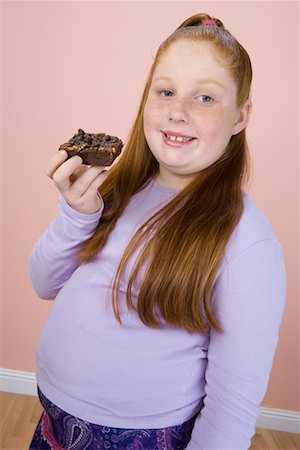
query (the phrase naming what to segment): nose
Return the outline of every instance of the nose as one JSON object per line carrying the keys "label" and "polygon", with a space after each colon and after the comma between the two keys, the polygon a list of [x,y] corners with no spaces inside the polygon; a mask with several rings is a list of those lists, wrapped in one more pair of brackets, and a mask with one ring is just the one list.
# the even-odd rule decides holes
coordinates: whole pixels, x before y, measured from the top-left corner
{"label": "nose", "polygon": [[175,123],[180,122],[184,122],[184,123],[188,122],[188,109],[186,103],[183,99],[175,99],[175,97],[170,106],[169,113],[169,121]]}

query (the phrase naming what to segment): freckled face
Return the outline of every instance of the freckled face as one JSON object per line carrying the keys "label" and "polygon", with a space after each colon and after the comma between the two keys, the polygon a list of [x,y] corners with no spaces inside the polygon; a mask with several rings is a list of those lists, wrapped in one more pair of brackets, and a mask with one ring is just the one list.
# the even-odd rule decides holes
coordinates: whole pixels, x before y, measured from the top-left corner
{"label": "freckled face", "polygon": [[214,163],[224,152],[232,135],[242,131],[237,125],[239,114],[236,104],[237,92],[236,84],[227,69],[217,56],[213,47],[209,43],[180,40],[173,44],[163,55],[154,72],[152,81],[144,112],[144,130],[146,139],[152,153],[159,163],[160,170],[158,177],[164,184],[182,186],[188,183],[200,171]]}

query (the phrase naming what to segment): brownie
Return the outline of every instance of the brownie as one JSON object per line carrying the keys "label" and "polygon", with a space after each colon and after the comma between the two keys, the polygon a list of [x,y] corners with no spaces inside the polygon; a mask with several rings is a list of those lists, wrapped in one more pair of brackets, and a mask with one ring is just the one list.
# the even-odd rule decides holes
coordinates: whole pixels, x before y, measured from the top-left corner
{"label": "brownie", "polygon": [[104,133],[86,133],[80,128],[76,134],[67,142],[59,146],[59,150],[65,150],[68,154],[68,159],[75,155],[79,155],[83,159],[83,163],[87,165],[98,166],[110,166],[112,163],[121,152],[124,143],[117,137],[108,135]]}

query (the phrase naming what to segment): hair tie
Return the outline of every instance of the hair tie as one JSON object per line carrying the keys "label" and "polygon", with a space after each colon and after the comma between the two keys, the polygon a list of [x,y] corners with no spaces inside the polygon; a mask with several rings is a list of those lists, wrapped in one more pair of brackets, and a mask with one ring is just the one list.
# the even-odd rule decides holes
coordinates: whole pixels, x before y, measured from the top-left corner
{"label": "hair tie", "polygon": [[212,19],[206,19],[208,20],[204,20],[201,25],[216,25],[216,21]]}

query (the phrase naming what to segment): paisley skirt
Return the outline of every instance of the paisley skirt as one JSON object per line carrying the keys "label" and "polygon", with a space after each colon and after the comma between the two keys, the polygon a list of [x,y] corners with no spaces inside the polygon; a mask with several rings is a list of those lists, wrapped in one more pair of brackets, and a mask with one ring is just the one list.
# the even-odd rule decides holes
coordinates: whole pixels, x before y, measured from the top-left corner
{"label": "paisley skirt", "polygon": [[88,422],[75,417],[60,409],[44,396],[38,388],[39,397],[44,410],[36,429],[31,443],[29,449],[32,450],[42,449],[53,450],[92,450],[96,449],[113,450],[166,450],[185,449],[190,439],[196,416],[182,424],[166,428],[156,429],[124,429],[99,425]]}

